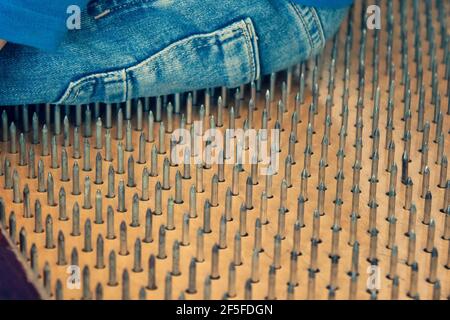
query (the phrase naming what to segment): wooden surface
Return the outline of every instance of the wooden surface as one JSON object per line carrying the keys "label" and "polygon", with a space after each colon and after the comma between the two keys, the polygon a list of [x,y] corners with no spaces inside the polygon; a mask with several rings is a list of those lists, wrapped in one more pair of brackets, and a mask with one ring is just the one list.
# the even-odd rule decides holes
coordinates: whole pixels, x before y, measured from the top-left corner
{"label": "wooden surface", "polygon": [[[27,179],[27,167],[17,167],[17,155],[6,154],[7,144],[2,145],[3,155],[9,158],[21,176],[21,190],[27,183],[31,191],[31,205],[34,213],[34,199],[40,199],[43,206],[43,222],[47,213],[53,216],[55,245],[59,229],[64,232],[66,243],[66,257],[69,262],[72,248],[77,247],[81,267],[89,266],[91,278],[90,289],[93,295],[96,283],[102,283],[105,299],[120,299],[122,295],[121,278],[123,269],[127,268],[130,274],[131,298],[137,299],[139,288],[147,284],[148,257],[157,252],[159,226],[166,223],[167,198],[174,195],[174,179],[177,168],[171,167],[171,190],[163,192],[163,215],[153,217],[153,243],[142,245],[142,264],[145,271],[138,273],[132,272],[134,243],[136,237],[144,238],[145,211],[149,207],[154,209],[154,184],[162,179],[162,165],[164,156],[158,155],[159,176],[150,178],[150,202],[140,201],[140,227],[131,228],[131,202],[134,192],[140,194],[142,169],[151,165],[149,157],[152,143],[146,143],[147,163],[143,165],[135,163],[137,188],[126,187],[127,213],[115,212],[116,240],[105,240],[105,264],[111,250],[119,251],[119,226],[122,220],[127,222],[129,256],[117,256],[117,274],[119,285],[115,287],[107,286],[108,269],[95,269],[95,243],[98,234],[106,235],[106,223],[99,225],[92,223],[93,252],[83,252],[83,227],[87,218],[94,222],[94,209],[86,210],[82,208],[83,196],[71,196],[72,182],[59,182],[60,169],[50,169],[50,157],[42,157],[46,165],[45,173],[52,172],[56,182],[55,192],[56,198],[60,187],[64,185],[67,195],[67,212],[70,219],[64,222],[58,220],[58,207],[46,207],[46,194],[37,192],[37,180]],[[342,88],[345,26],[340,31],[335,92],[326,180],[325,215],[320,218],[320,237],[322,242],[319,246],[318,265],[321,271],[316,274],[315,299],[328,298],[327,286],[330,278],[330,252],[336,182],[336,154],[338,150]],[[355,155],[354,149],[358,76],[357,78],[359,32],[356,27],[352,57],[349,108],[349,121],[344,168],[344,194],[339,249],[340,255],[336,299],[348,299],[350,279],[351,248],[348,244],[352,195],[352,167]],[[388,232],[387,212],[388,198],[386,194],[390,175],[385,171],[388,151],[384,149],[388,82],[385,73],[386,34],[381,31],[380,52],[380,85],[381,89],[379,182],[377,186],[377,227],[379,231],[377,251],[381,273],[381,282],[378,299],[390,299],[392,282],[386,278],[389,268],[390,250],[386,248]],[[323,55],[322,77],[320,83],[319,113],[315,118],[315,134],[313,138],[313,154],[311,160],[311,177],[308,181],[309,199],[305,204],[305,226],[301,232],[301,255],[298,261],[299,286],[295,290],[295,299],[306,299],[313,211],[317,206],[318,166],[323,135],[330,49],[329,45]],[[357,239],[360,244],[360,254],[357,299],[366,299],[370,297],[366,290],[369,247],[368,220],[369,177],[371,166],[370,153],[372,141],[369,137],[373,102],[370,97],[372,68],[372,31],[368,31],[365,103],[363,113],[364,124],[360,206]],[[265,299],[268,287],[268,270],[273,261],[273,246],[277,228],[280,186],[284,173],[284,161],[287,155],[291,116],[294,109],[294,97],[298,87],[298,79],[294,76],[290,101],[283,119],[282,148],[279,173],[273,177],[273,198],[268,201],[269,224],[263,226],[263,252],[260,256],[260,281],[252,286],[254,299]],[[286,299],[289,273],[289,259],[293,238],[293,227],[296,218],[297,198],[300,192],[300,174],[303,168],[305,139],[311,91],[308,79],[307,98],[301,109],[298,142],[296,146],[296,163],[292,168],[292,186],[288,191],[286,226],[286,239],[282,241],[282,268],[276,271],[276,295],[278,299]],[[426,282],[429,270],[430,254],[423,251],[429,226],[422,224],[424,201],[419,195],[423,176],[419,174],[421,133],[416,132],[418,96],[412,89],[412,131],[410,175],[414,183],[413,202],[417,207],[416,233],[417,237],[416,260],[419,266],[418,290],[422,299],[432,299],[432,285]],[[449,241],[442,239],[445,215],[439,211],[442,206],[445,189],[437,188],[440,167],[436,164],[437,144],[433,143],[435,124],[431,123],[429,152],[430,190],[433,196],[432,217],[436,222],[435,246],[439,252],[438,275],[442,288],[442,299],[449,295],[449,272],[446,268]],[[28,246],[37,244],[41,274],[46,260],[51,266],[53,295],[56,279],[61,279],[64,285],[68,276],[65,266],[56,265],[57,249],[44,249],[45,233],[33,233],[34,219],[26,219],[21,215],[23,204],[13,204],[11,190],[2,191],[1,197],[5,200],[8,215],[13,209],[18,217],[17,233],[23,225],[27,233]],[[227,290],[229,265],[233,258],[234,237],[239,227],[239,207],[245,200],[245,182],[250,170],[250,165],[244,165],[245,171],[239,175],[239,195],[233,198],[233,221],[227,224],[227,249],[220,250],[220,279],[212,281],[212,298],[221,299]],[[197,195],[197,219],[190,219],[190,246],[181,247],[181,275],[172,277],[174,299],[187,288],[189,262],[195,255],[197,229],[203,226],[203,203],[211,197],[210,183],[217,166],[204,171],[205,192]],[[166,260],[156,260],[158,290],[147,290],[147,299],[162,299],[164,292],[164,278],[172,266],[172,246],[175,239],[181,240],[182,215],[189,210],[189,187],[195,183],[195,166],[191,165],[192,180],[183,180],[183,204],[175,204],[175,231],[167,231]],[[202,299],[204,278],[211,273],[211,248],[218,240],[220,218],[224,210],[224,200],[227,187],[231,185],[232,165],[225,165],[225,182],[219,183],[219,207],[211,208],[212,233],[205,235],[205,262],[197,263],[197,294],[186,294],[186,299]],[[260,195],[265,186],[264,177],[260,175],[258,183],[253,189],[254,210],[248,210],[247,221],[248,236],[242,239],[243,265],[236,267],[237,299],[244,299],[244,283],[250,277],[255,219],[259,217]],[[400,299],[407,299],[410,282],[410,267],[405,264],[408,242],[406,235],[409,212],[403,209],[405,187],[399,180],[396,201],[397,233],[396,240],[399,250],[398,274],[400,278]],[[393,138],[396,145],[395,162],[398,166],[400,180],[403,145],[402,97],[404,88],[397,82],[394,119],[395,130]],[[76,200],[81,206],[81,237],[70,236],[72,224],[72,207]],[[430,103],[431,91],[431,73],[425,68],[424,79],[427,95],[425,106],[427,122],[432,120],[433,108]],[[258,94],[257,109],[254,113],[255,128],[260,128],[266,85],[264,81],[263,90]],[[269,123],[269,129],[274,127],[276,116],[276,103],[280,96],[281,81],[285,80],[285,73],[279,73],[276,100],[272,105],[272,119]],[[92,184],[92,204],[98,187],[106,196],[106,182],[109,162],[103,161],[104,184],[99,186]],[[443,110],[445,143],[444,153],[448,154],[450,146],[448,116]],[[246,115],[249,89],[246,88],[246,100],[242,102],[241,118],[236,120],[236,127],[242,128]],[[82,290],[70,290],[63,286],[64,299],[80,299]],[[445,96],[444,64],[438,67],[441,97]],[[94,181],[96,171],[82,172],[82,159],[79,159],[81,188],[86,174]],[[117,199],[103,198],[104,221],[107,205],[117,208]],[[134,159],[138,159],[137,148],[140,132],[133,131]],[[400,66],[399,42],[394,52],[395,65]],[[71,156],[72,149],[68,147],[70,178],[74,160]],[[117,156],[115,152],[117,141],[113,139],[113,163],[116,168]],[[91,164],[94,169],[96,150],[91,149]],[[116,175],[116,193],[118,180],[126,181],[126,175]],[[228,109],[225,109],[225,125],[221,130],[228,126]],[[443,50],[437,50],[438,61],[442,61]],[[395,38],[400,37],[399,28],[395,28]],[[415,89],[416,79],[412,77],[411,87]],[[424,54],[424,65],[428,65],[428,56]],[[155,124],[155,137],[158,137],[158,125]],[[165,138],[167,147],[170,139],[167,133]],[[41,278],[35,280],[39,287],[42,282]],[[36,155],[40,154],[40,146],[36,147]],[[125,152],[125,162],[131,153]],[[211,113],[217,118],[214,106]],[[401,76],[398,67],[397,80]],[[359,3],[355,12],[360,12]],[[115,137],[114,128],[111,136]]]}

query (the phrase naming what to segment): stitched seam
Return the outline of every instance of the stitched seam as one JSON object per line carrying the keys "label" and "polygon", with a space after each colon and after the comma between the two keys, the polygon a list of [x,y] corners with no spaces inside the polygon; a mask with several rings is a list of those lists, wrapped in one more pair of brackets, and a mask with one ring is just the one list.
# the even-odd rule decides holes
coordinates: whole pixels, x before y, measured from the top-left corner
{"label": "stitched seam", "polygon": [[253,65],[254,71],[253,77],[251,78],[255,80],[259,78],[260,74],[259,47],[258,40],[258,36],[254,27],[254,25],[250,17],[245,20],[246,21],[246,25],[250,33],[249,42],[250,42],[251,54],[251,60]]}
{"label": "stitched seam", "polygon": [[[207,34],[193,35],[187,38],[177,41],[148,58],[136,65],[126,68],[126,72],[139,68],[148,64],[160,56],[164,54],[168,51],[170,51],[182,45],[185,45],[191,43],[196,40],[204,38],[209,38],[209,37],[213,38],[214,42],[224,44],[237,38],[241,36],[242,34],[242,28],[238,26],[234,26],[229,30],[224,30],[212,32]],[[234,33],[240,30],[241,34],[235,34],[231,37],[222,40],[217,37],[229,33]],[[211,46],[211,41],[202,45],[195,46],[196,49],[200,49],[202,48]]]}
{"label": "stitched seam", "polygon": [[[81,90],[87,86],[94,83],[94,79],[105,80],[111,77],[115,76],[119,72],[125,71],[126,76],[125,81],[128,81],[129,77],[129,71],[133,71],[134,69],[142,67],[150,63],[161,55],[157,53],[149,58],[143,61],[137,65],[132,66],[128,68],[116,70],[110,72],[93,74],[75,81],[67,93],[59,101],[66,101],[71,95],[75,100],[79,95]],[[123,82],[123,79],[117,79],[119,80],[108,81],[109,84],[113,84]],[[196,46],[197,49],[200,49],[204,47],[208,47],[212,44],[205,44],[203,45]],[[125,88],[126,92],[125,96],[128,97],[128,93],[129,87],[127,83]],[[172,47],[171,49],[175,49],[181,44],[187,44],[183,42],[184,43],[177,43],[177,46]],[[232,40],[235,38],[228,38],[224,43],[230,40]],[[152,70],[156,70],[154,67]]]}
{"label": "stitched seam", "polygon": [[129,75],[127,71],[125,70],[124,69],[125,75],[125,80],[124,84],[125,98],[126,100],[130,100],[128,99],[129,91],[129,84],[128,86]]}
{"label": "stitched seam", "polygon": [[[148,65],[161,55],[160,52],[159,52],[154,55],[150,57],[136,65],[134,65],[128,68],[124,69],[128,76],[128,72],[133,71],[136,69],[143,67]],[[178,54],[178,58],[182,59],[185,56],[189,55],[191,53],[187,52],[183,52]],[[211,43],[195,46],[196,49],[200,49],[206,47],[210,47]],[[235,37],[227,39],[227,41],[220,43],[224,44],[230,40],[234,40],[236,38]],[[150,70],[156,71],[157,68],[157,66],[156,66]],[[177,49],[177,46],[175,46],[170,49]],[[188,43],[182,43],[183,45]]]}
{"label": "stitched seam", "polygon": [[95,9],[96,8],[100,8],[103,11],[109,10],[108,14],[102,17],[105,17],[112,13],[116,12],[123,9],[140,4],[145,4],[156,1],[154,0],[133,0],[133,1],[125,3],[120,5],[112,6],[111,7],[105,6],[105,8],[100,4],[98,3],[94,4]]}
{"label": "stitched seam", "polygon": [[290,2],[291,7],[292,7],[303,25],[305,29],[305,32],[308,38],[308,39],[311,49],[315,47],[314,46],[313,41],[310,34],[310,29],[307,24],[299,9],[294,3]]}
{"label": "stitched seam", "polygon": [[75,85],[70,84],[68,89],[66,91],[62,98],[55,103],[56,104],[60,104],[64,103],[69,100],[70,97],[73,96],[72,100],[74,100],[79,96],[81,89],[90,84],[94,81],[90,80],[84,83],[80,84],[76,89]]}
{"label": "stitched seam", "polygon": [[320,46],[321,46],[326,42],[322,23],[319,17],[315,8],[310,8],[312,9],[313,17],[315,18],[318,30],[318,33],[321,38],[321,42]]}
{"label": "stitched seam", "polygon": [[[166,51],[176,50],[179,46],[183,46],[191,43],[196,40],[204,38],[211,38],[211,40],[206,43],[202,45],[196,45],[194,49],[199,49],[213,45],[224,45],[241,37],[244,37],[244,41],[247,47],[249,46],[247,42],[248,33],[243,25],[244,24],[246,25],[243,19],[240,21],[236,22],[232,25],[220,30],[215,31],[207,34],[193,35],[188,38],[183,39],[176,42],[165,48],[161,51],[143,61],[138,64],[125,69],[128,77],[129,73],[130,72],[142,67],[147,66],[153,61],[157,59],[160,56],[166,53]],[[185,56],[189,55],[191,53],[182,51],[182,52],[178,54],[178,58],[182,59]],[[217,39],[221,36],[228,34],[234,34],[224,39]],[[149,69],[153,71],[156,71],[157,66]],[[249,54],[247,51],[247,58],[249,58]],[[253,58],[250,58],[249,61],[253,61]],[[224,60],[224,66],[226,66],[226,62]],[[252,69],[251,73],[254,73]]]}
{"label": "stitched seam", "polygon": [[253,46],[251,36],[251,31],[248,29],[250,28],[246,23],[244,31],[243,32],[245,42],[247,49],[247,53],[246,51],[247,58],[250,63],[251,71],[251,78],[253,79],[255,75],[256,69],[255,71],[254,58]]}
{"label": "stitched seam", "polygon": [[[175,49],[181,45],[185,45],[197,40],[212,38],[213,43],[217,43],[225,44],[230,41],[234,40],[242,35],[247,36],[243,29],[242,24],[246,22],[241,21],[237,22],[233,25],[220,30],[214,31],[210,33],[193,35],[187,38],[177,41],[148,58],[140,63],[127,68],[115,70],[109,72],[93,74],[72,82],[66,92],[58,102],[59,104],[68,100],[72,96],[74,101],[79,95],[81,90],[91,83],[95,79],[101,79],[105,80],[111,77],[115,76],[119,73],[124,71],[126,76],[125,81],[128,81],[129,77],[128,72],[149,64],[154,60],[168,51]],[[198,49],[210,46],[213,44],[210,42],[201,45],[194,47]],[[126,97],[128,98],[129,89],[128,82],[126,85]],[[124,81],[123,79],[110,81],[112,84]],[[226,34],[232,35],[224,39],[219,39],[220,36],[227,35]],[[148,1],[150,0],[143,0]]]}
{"label": "stitched seam", "polygon": [[81,88],[77,90],[75,96],[74,94],[73,100],[76,100],[80,94],[81,92]]}
{"label": "stitched seam", "polygon": [[[73,100],[76,100],[81,93],[82,89],[83,89],[89,84],[95,84],[95,81],[92,79],[89,80],[84,83],[80,84],[76,91],[74,92],[76,92],[73,97]],[[108,84],[114,84],[124,82],[121,80],[115,80],[108,82]],[[107,79],[107,77],[99,77],[99,79]],[[66,99],[70,97],[70,93],[66,98]]]}
{"label": "stitched seam", "polygon": [[[62,104],[60,103],[66,101],[72,96],[74,101],[79,96],[82,89],[91,84],[95,83],[95,79],[101,79],[105,80],[115,75],[116,73],[122,71],[120,70],[107,73],[101,73],[89,76],[85,78],[80,79],[75,82],[72,82],[66,92],[63,96],[56,104]],[[117,80],[113,80],[108,83],[114,84],[124,81],[119,79]]]}

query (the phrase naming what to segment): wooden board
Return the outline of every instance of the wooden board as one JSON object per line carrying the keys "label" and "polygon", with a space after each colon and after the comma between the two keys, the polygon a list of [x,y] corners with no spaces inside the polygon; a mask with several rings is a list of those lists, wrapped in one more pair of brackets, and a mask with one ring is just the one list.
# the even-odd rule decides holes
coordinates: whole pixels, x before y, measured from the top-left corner
{"label": "wooden board", "polygon": [[[6,153],[7,143],[2,145],[3,155],[9,158],[21,177],[20,186],[29,185],[31,192],[31,204],[34,212],[34,201],[39,198],[43,206],[43,220],[48,213],[53,217],[55,244],[59,230],[64,232],[66,243],[66,257],[69,262],[72,248],[77,248],[81,267],[90,266],[90,289],[93,295],[96,284],[102,283],[105,299],[120,299],[122,295],[121,276],[125,267],[129,272],[131,298],[136,299],[140,288],[147,285],[148,257],[157,252],[159,226],[166,223],[167,198],[174,195],[174,179],[176,171],[183,168],[170,167],[171,189],[163,192],[163,215],[153,217],[153,243],[142,245],[142,261],[144,272],[133,273],[133,248],[136,237],[144,238],[145,209],[154,209],[154,184],[162,179],[163,154],[158,156],[159,176],[150,178],[150,201],[140,201],[140,227],[130,228],[132,195],[141,192],[141,172],[146,165],[149,169],[152,143],[146,144],[147,164],[135,164],[137,187],[126,187],[126,213],[115,212],[115,230],[118,237],[120,222],[127,221],[129,256],[117,256],[118,286],[108,287],[108,269],[95,269],[95,243],[98,234],[106,235],[106,224],[92,224],[93,252],[83,252],[83,227],[87,218],[94,222],[94,209],[82,209],[83,195],[71,196],[72,182],[59,182],[60,169],[50,169],[50,157],[40,157],[45,163],[45,173],[52,172],[56,182],[55,197],[62,185],[66,189],[68,221],[58,221],[58,207],[46,207],[46,194],[37,192],[37,179],[27,179],[27,167],[17,167],[18,156]],[[338,37],[339,47],[334,102],[326,179],[325,215],[320,218],[320,237],[323,242],[319,245],[318,264],[320,271],[316,274],[315,299],[327,299],[330,276],[330,252],[336,182],[336,155],[339,145],[340,118],[344,57],[345,23]],[[346,274],[350,269],[352,248],[348,245],[352,194],[352,166],[356,155],[354,149],[358,77],[357,73],[359,48],[357,43],[360,36],[358,28],[355,28],[350,85],[348,136],[345,151],[344,173],[345,177],[340,238],[337,299],[349,299],[350,277]],[[380,32],[380,86],[381,90],[379,183],[377,189],[377,221],[378,237],[377,254],[381,275],[378,299],[390,299],[392,281],[387,279],[391,250],[386,248],[388,229],[387,215],[389,174],[384,170],[387,159],[385,144],[388,80],[385,74],[386,32]],[[370,153],[372,141],[369,137],[373,104],[371,99],[372,55],[372,31],[368,31],[365,102],[363,113],[364,124],[360,206],[357,239],[360,244],[360,254],[357,299],[367,299],[371,296],[366,291],[366,284],[370,276],[369,249],[370,237],[367,231],[369,219],[369,178],[371,167]],[[317,207],[318,166],[324,129],[325,107],[331,44],[323,54],[322,76],[320,80],[320,96],[313,140],[313,154],[311,158],[311,177],[308,181],[309,199],[305,204],[305,226],[301,232],[301,255],[298,261],[299,286],[295,288],[295,299],[307,299],[313,210]],[[263,251],[260,255],[260,281],[252,286],[254,299],[264,299],[267,295],[269,266],[273,263],[274,241],[277,229],[280,187],[284,174],[284,160],[287,155],[291,116],[294,109],[294,97],[298,87],[298,77],[294,76],[289,103],[283,119],[282,145],[279,173],[273,177],[273,199],[268,200],[268,224],[263,226]],[[276,298],[286,300],[289,271],[289,258],[293,243],[293,226],[296,220],[297,198],[300,192],[300,175],[303,168],[305,141],[309,105],[311,101],[311,87],[308,79],[307,97],[301,108],[298,142],[296,146],[296,163],[292,168],[292,187],[288,189],[286,225],[286,239],[282,241],[281,269],[276,271]],[[440,167],[435,164],[438,144],[431,142],[434,138],[433,107],[430,103],[431,91],[431,73],[424,67],[424,83],[426,87],[425,119],[431,123],[429,151],[430,187],[433,197],[431,214],[436,223],[435,246],[439,252],[438,275],[442,289],[442,299],[449,295],[449,274],[446,268],[449,241],[443,239],[445,215],[439,211],[443,205],[444,189],[438,188]],[[419,266],[418,290],[421,299],[432,299],[432,286],[427,280],[431,255],[423,251],[429,227],[421,223],[425,201],[419,196],[423,176],[419,174],[422,133],[416,132],[418,96],[412,89],[412,130],[410,175],[414,183],[413,200],[417,207],[416,232],[417,236],[416,259]],[[62,280],[65,299],[81,299],[82,290],[70,290],[65,285],[68,278],[67,265],[61,266],[56,265],[57,249],[45,249],[45,233],[37,234],[33,232],[34,220],[22,217],[23,204],[12,203],[12,190],[4,190],[1,195],[5,202],[8,216],[13,210],[17,217],[17,233],[22,226],[26,229],[28,246],[35,242],[38,249],[41,274],[45,261],[51,265],[52,298],[56,279]],[[245,181],[250,172],[250,165],[246,164],[239,178],[239,195],[233,198],[233,221],[227,224],[227,249],[220,250],[219,268],[220,279],[212,281],[212,299],[221,299],[228,290],[228,267],[233,258],[234,237],[239,228],[239,207],[245,200]],[[181,275],[172,277],[174,299],[187,288],[189,262],[195,255],[197,229],[203,227],[203,204],[211,195],[210,184],[213,174],[217,173],[217,166],[204,171],[205,192],[197,194],[198,218],[190,220],[190,246],[181,247],[180,265]],[[203,299],[203,280],[211,273],[211,248],[218,240],[220,218],[224,211],[225,192],[232,179],[232,165],[225,165],[225,182],[219,183],[219,206],[211,208],[212,234],[205,234],[205,261],[197,264],[197,294],[185,294],[187,299]],[[164,278],[172,267],[172,245],[176,239],[181,240],[182,215],[189,210],[188,192],[190,186],[195,183],[195,166],[191,165],[192,180],[183,180],[183,193],[184,203],[175,205],[175,230],[167,232],[167,259],[156,261],[157,290],[147,290],[147,299],[162,299],[164,295]],[[260,195],[265,188],[264,177],[260,175],[258,183],[253,189],[254,209],[248,211],[247,220],[248,236],[241,239],[243,264],[236,267],[237,299],[244,299],[244,285],[251,273],[251,256],[253,248],[255,219],[259,217]],[[400,282],[400,299],[407,299],[410,282],[410,267],[405,264],[409,239],[404,234],[407,230],[409,213],[403,209],[405,186],[399,182],[396,202],[397,232],[396,241],[399,251],[398,273]],[[395,162],[399,168],[399,179],[403,146],[403,87],[397,82],[394,118],[395,129],[393,136],[396,145]],[[81,206],[81,237],[70,236],[72,225],[72,207],[76,200]],[[268,83],[264,81],[262,90],[258,94],[254,119],[255,127],[260,128],[265,93]],[[276,98],[272,105],[272,119],[269,123],[269,129],[275,126],[277,101],[280,97],[281,82],[285,80],[285,73],[279,73]],[[444,154],[450,150],[448,114],[444,111],[443,131],[445,136]],[[246,117],[249,89],[246,87],[246,99],[242,103],[241,118],[236,120],[236,127],[241,128]],[[105,241],[105,263],[111,250],[119,251],[119,239]],[[438,67],[440,96],[445,97],[444,64]],[[133,131],[134,151],[125,153],[125,162],[132,153],[135,159],[139,158],[137,148],[140,132]],[[104,221],[108,204],[117,209],[117,198],[111,199],[103,197]],[[400,44],[396,42],[393,55],[396,67],[401,65]],[[98,186],[93,184],[91,192],[93,205],[96,190],[100,189],[105,197],[107,188],[106,183]],[[95,180],[95,171],[87,172],[80,170],[81,187],[86,175]],[[412,58],[410,53],[411,88],[416,86]],[[71,146],[68,150],[70,177],[74,161]],[[117,163],[116,147],[118,142],[113,139],[113,166]],[[109,162],[103,161],[103,175],[105,183]],[[224,120],[223,130],[228,126],[228,109],[225,109]],[[126,180],[127,175],[116,174],[116,189],[119,180]],[[96,150],[91,149],[91,164],[94,169]],[[437,60],[442,61],[443,50],[437,50]],[[400,38],[400,30],[396,25],[394,38]],[[413,36],[410,36],[410,49],[413,53]],[[428,66],[428,55],[424,55],[424,66]],[[211,113],[217,118],[215,102]],[[42,277],[35,280],[38,287],[42,282]],[[358,1],[355,13],[359,13],[361,9]],[[170,136],[165,134],[167,150]],[[158,138],[158,124],[153,131]],[[40,155],[40,146],[36,146],[36,154]],[[397,67],[397,80],[401,72]],[[177,114],[174,123],[179,123]],[[113,128],[111,136],[116,137]],[[428,44],[424,41],[424,51]],[[82,158],[78,162],[82,168]],[[58,157],[61,151],[59,143]]]}

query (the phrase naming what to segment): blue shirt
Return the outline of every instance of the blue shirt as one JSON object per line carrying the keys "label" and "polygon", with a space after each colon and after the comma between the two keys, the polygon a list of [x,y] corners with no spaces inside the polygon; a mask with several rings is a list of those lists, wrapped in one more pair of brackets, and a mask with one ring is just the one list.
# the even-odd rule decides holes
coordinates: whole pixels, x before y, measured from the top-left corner
{"label": "blue shirt", "polygon": [[[66,9],[71,5],[77,5],[83,8],[89,0],[0,0],[0,39],[19,44],[27,45],[46,50],[55,50],[67,31],[66,20],[70,17]],[[349,6],[354,0],[293,0],[296,2],[303,5],[313,6],[325,8],[337,8]]]}
{"label": "blue shirt", "polygon": [[88,0],[0,0],[0,39],[19,44],[27,45],[46,50],[54,50],[58,45],[67,31],[66,20],[71,16],[67,12],[68,7],[72,5],[78,5],[81,9],[87,4]]}

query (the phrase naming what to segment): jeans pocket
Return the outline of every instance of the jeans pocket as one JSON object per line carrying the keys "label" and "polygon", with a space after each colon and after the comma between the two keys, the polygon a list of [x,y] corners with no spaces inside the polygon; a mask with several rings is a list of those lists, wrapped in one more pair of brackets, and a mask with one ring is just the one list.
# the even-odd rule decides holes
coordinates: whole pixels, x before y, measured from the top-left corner
{"label": "jeans pocket", "polygon": [[89,75],[70,83],[64,94],[56,103],[61,104],[81,104],[95,102],[103,102],[107,103],[120,102],[133,98],[169,94],[179,92],[219,86],[235,87],[248,82],[258,79],[260,74],[260,67],[257,37],[251,18],[246,18],[211,33],[191,35],[168,46],[144,60],[134,65],[107,72],[102,72]]}
{"label": "jeans pocket", "polygon": [[313,7],[301,5],[290,0],[290,8],[294,13],[298,21],[298,27],[305,31],[305,38],[308,42],[312,51],[308,55],[314,55],[318,54],[322,50],[325,45],[325,41],[326,41],[322,24],[315,8]]}

